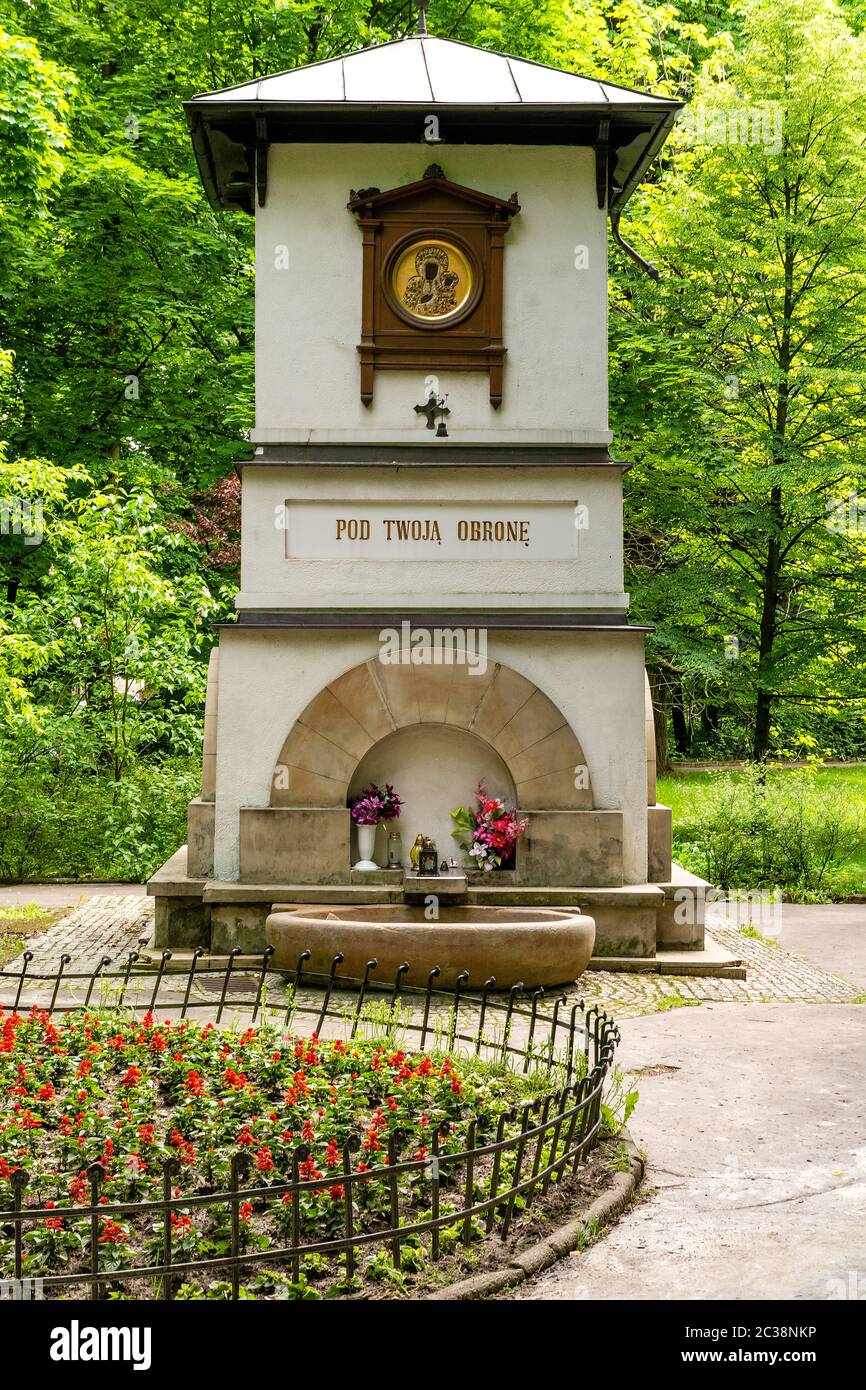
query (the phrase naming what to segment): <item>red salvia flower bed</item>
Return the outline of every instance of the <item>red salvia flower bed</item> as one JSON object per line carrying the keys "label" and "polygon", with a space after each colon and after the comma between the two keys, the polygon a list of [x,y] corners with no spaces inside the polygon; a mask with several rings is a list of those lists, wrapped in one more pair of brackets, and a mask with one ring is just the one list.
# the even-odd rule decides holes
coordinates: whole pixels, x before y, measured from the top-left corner
{"label": "red salvia flower bed", "polygon": [[[0,1014],[0,1211],[13,1208],[13,1173],[23,1167],[29,1174],[25,1206],[52,1206],[55,1215],[24,1226],[24,1274],[29,1278],[88,1269],[90,1219],[75,1216],[75,1208],[91,1201],[87,1166],[97,1160],[105,1170],[98,1201],[109,1204],[162,1198],[164,1161],[178,1159],[173,1196],[228,1190],[232,1156],[243,1151],[251,1161],[246,1186],[264,1187],[292,1181],[294,1160],[301,1178],[319,1184],[298,1194],[298,1214],[290,1197],[239,1205],[243,1249],[261,1251],[290,1244],[295,1223],[308,1241],[341,1237],[345,1228],[344,1148],[352,1144],[352,1168],[361,1173],[387,1164],[389,1137],[398,1133],[400,1158],[427,1160],[433,1132],[438,1132],[442,1154],[464,1150],[470,1120],[476,1123],[476,1145],[494,1138],[499,1116],[530,1095],[531,1083],[507,1071],[441,1053],[408,1052],[392,1042],[299,1037],[266,1026],[235,1032],[187,1021],[138,1019],[116,1009],[53,1018],[35,1008],[26,1016]],[[102,1218],[99,1227],[100,1269],[112,1271],[162,1262],[163,1226],[150,1212],[144,1217]],[[180,1262],[225,1255],[230,1249],[230,1208],[218,1202],[172,1214],[173,1260]],[[345,1259],[305,1256],[301,1278],[292,1280],[284,1297],[315,1297],[317,1287],[339,1293],[358,1286],[359,1276],[346,1279]],[[355,1232],[383,1230],[389,1222],[389,1183],[377,1180],[355,1184],[352,1213]],[[401,1221],[407,1222],[428,1216],[430,1185],[420,1170],[400,1178]],[[372,1245],[358,1251],[360,1276],[400,1283],[390,1260]],[[0,1278],[13,1275],[13,1229],[0,1228]],[[405,1265],[410,1273],[425,1266],[428,1252],[422,1240],[408,1238]],[[221,1296],[225,1282],[202,1287],[188,1277],[180,1296]],[[462,1202],[456,1165],[452,1179],[456,1210]],[[259,1276],[270,1289],[284,1276],[272,1271]],[[446,1213],[449,1177],[443,1168],[443,1209]]]}

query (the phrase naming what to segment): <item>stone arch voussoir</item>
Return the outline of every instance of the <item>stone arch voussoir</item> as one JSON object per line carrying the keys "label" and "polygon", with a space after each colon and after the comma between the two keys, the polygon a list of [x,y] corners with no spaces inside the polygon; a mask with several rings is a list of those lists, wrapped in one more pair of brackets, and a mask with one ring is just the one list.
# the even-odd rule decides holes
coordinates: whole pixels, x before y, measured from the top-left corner
{"label": "stone arch voussoir", "polygon": [[467,664],[387,664],[375,656],[332,681],[305,708],[285,739],[272,779],[271,806],[344,806],[352,773],[368,750],[392,732],[418,724],[449,726],[476,734],[495,748],[510,770],[521,809],[550,810],[590,810],[593,804],[589,772],[580,743],[561,711],[534,683],[510,668],[491,661],[483,672]]}

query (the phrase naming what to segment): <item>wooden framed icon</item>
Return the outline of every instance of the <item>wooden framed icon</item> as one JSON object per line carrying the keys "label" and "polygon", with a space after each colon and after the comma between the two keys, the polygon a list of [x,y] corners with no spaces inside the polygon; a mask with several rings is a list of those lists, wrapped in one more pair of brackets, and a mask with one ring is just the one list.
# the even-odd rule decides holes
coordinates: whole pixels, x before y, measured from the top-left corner
{"label": "wooden framed icon", "polygon": [[360,353],[361,399],[367,405],[373,401],[375,369],[410,370],[423,374],[438,370],[488,372],[490,403],[498,407],[503,397],[503,367],[506,351],[502,335],[504,255],[504,239],[512,218],[520,211],[516,194],[503,199],[450,182],[438,166],[432,165],[421,180],[386,192],[372,188],[352,192],[348,206],[357,218],[363,236],[362,309]]}

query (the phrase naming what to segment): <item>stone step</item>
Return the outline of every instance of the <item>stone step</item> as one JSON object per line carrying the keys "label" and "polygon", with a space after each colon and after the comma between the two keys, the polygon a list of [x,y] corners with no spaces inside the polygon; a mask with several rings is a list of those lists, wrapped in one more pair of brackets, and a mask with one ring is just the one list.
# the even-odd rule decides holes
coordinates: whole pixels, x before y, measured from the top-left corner
{"label": "stone step", "polygon": [[641,958],[625,956],[593,956],[587,969],[595,971],[736,979],[743,980],[747,979],[747,971],[743,960],[712,939],[707,937],[705,947],[699,950],[681,950],[658,948],[654,956]]}

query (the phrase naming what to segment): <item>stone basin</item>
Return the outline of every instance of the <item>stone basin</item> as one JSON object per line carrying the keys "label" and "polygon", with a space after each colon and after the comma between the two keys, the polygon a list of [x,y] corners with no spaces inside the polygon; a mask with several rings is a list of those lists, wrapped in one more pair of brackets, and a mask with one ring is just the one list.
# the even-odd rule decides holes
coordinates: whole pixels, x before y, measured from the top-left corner
{"label": "stone basin", "polygon": [[408,961],[411,968],[402,981],[425,986],[431,967],[440,966],[436,988],[454,988],[458,974],[469,971],[469,988],[477,989],[492,975],[499,990],[522,981],[527,987],[572,982],[587,968],[595,940],[595,921],[576,910],[558,909],[443,905],[437,920],[428,920],[423,905],[323,906],[285,906],[276,904],[266,920],[267,941],[275,948],[273,963],[278,969],[294,971],[302,951],[312,952],[305,969],[326,975],[337,952],[345,957],[338,974],[362,977],[368,960],[377,959],[378,967],[371,978],[391,984],[401,963]]}

